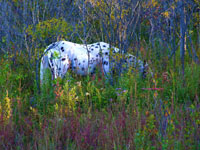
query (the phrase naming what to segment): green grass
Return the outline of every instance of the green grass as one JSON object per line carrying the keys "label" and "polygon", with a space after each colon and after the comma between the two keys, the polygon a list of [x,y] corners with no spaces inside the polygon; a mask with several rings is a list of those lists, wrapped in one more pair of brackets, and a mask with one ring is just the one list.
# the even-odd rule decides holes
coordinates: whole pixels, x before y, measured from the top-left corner
{"label": "green grass", "polygon": [[[200,109],[199,99],[200,95],[200,66],[193,63],[186,63],[184,80],[181,74],[179,61],[174,68],[172,62],[168,62],[167,67],[163,68],[160,63],[150,64],[154,71],[155,76],[148,75],[146,79],[142,79],[137,73],[127,72],[122,75],[113,79],[115,85],[111,85],[105,78],[93,77],[78,77],[69,73],[63,80],[59,79],[53,83],[57,86],[52,86],[53,82],[50,79],[49,73],[47,72],[47,79],[41,89],[41,94],[37,94],[36,86],[29,81],[34,80],[32,75],[21,67],[14,69],[10,60],[3,56],[0,63],[0,125],[0,149],[116,149],[197,149],[200,145],[199,141]],[[160,90],[153,90],[150,88],[160,88]]]}

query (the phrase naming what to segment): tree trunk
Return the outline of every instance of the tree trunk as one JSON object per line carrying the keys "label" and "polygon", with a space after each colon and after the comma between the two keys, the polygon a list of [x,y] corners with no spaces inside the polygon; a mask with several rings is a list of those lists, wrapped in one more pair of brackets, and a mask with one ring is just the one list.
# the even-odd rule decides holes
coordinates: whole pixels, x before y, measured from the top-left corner
{"label": "tree trunk", "polygon": [[181,59],[182,71],[182,75],[184,78],[184,67],[185,69],[184,65],[185,49],[185,30],[186,32],[185,27],[186,29],[185,24],[185,19],[184,6],[184,2],[182,2],[182,0],[179,2],[180,10],[180,33],[181,37],[180,42],[180,55]]}

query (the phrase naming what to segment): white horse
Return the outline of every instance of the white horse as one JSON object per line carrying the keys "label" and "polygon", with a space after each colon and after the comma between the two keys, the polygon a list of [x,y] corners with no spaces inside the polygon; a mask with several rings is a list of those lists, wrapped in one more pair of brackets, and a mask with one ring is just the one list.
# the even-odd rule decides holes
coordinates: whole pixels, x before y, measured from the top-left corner
{"label": "white horse", "polygon": [[[42,81],[44,78],[44,73],[45,69],[49,68],[51,71],[52,75],[52,79],[55,79],[60,76],[62,79],[67,72],[69,68],[70,69],[75,73],[79,75],[86,75],[91,73],[95,73],[97,66],[100,66],[102,68],[103,72],[106,76],[110,74],[110,69],[113,68],[113,64],[117,61],[114,57],[120,51],[119,49],[108,44],[109,43],[101,42],[86,45],[84,44],[78,44],[67,41],[59,41],[48,46],[46,50],[44,51],[44,55],[41,60],[40,71],[40,80]],[[128,67],[133,65],[138,68],[140,72],[144,75],[146,70],[148,66],[148,64],[144,63],[140,60],[137,60],[136,57],[130,54],[126,54],[125,57],[124,62]]]}

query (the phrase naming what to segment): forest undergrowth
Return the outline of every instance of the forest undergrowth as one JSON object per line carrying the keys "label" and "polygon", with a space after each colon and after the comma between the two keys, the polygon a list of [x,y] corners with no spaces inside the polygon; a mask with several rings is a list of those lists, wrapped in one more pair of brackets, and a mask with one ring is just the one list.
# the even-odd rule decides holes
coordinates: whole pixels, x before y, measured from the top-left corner
{"label": "forest undergrowth", "polygon": [[0,115],[0,148],[3,149],[198,149],[199,145],[200,106],[199,102],[200,92],[200,66],[193,62],[186,63],[184,80],[181,74],[179,62],[174,66],[172,61],[167,62],[166,67],[159,66],[159,62],[150,65],[154,74],[153,78],[149,73],[144,80],[137,71],[132,72],[131,68],[125,73],[120,76],[113,77],[114,85],[110,85],[109,81],[100,75],[83,77],[79,77],[69,72],[64,79],[58,79],[52,82],[50,73],[47,70],[45,83],[41,86],[41,92],[39,93],[34,82],[30,83],[31,74],[20,66],[15,68],[9,58],[5,55],[0,64],[0,80],[1,92]]}
{"label": "forest undergrowth", "polygon": [[[197,150],[200,146],[200,47],[200,5],[198,0],[88,0],[42,0],[0,0],[0,150],[8,150],[12,149],[23,150],[55,150],[71,149],[80,150],[88,149],[103,150],[149,150],[153,149],[158,150],[179,150],[186,149]],[[81,44],[89,44],[99,42],[105,42],[115,47],[119,48],[120,52],[129,53],[148,63],[150,72],[144,79],[133,66],[122,73],[112,74],[108,80],[99,72],[92,76],[79,77],[69,71],[64,78],[52,81],[50,71],[46,71],[44,85],[39,85],[39,65],[45,49],[50,43],[63,40]],[[122,56],[114,69],[120,72],[120,63],[125,61]]]}

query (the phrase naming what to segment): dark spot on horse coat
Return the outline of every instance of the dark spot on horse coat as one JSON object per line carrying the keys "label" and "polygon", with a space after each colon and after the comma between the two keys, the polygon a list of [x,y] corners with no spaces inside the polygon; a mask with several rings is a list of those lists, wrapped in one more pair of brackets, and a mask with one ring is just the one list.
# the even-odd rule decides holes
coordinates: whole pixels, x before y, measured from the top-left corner
{"label": "dark spot on horse coat", "polygon": [[84,67],[83,66],[82,71],[84,71]]}
{"label": "dark spot on horse coat", "polygon": [[129,59],[133,57],[132,56],[128,56]]}
{"label": "dark spot on horse coat", "polygon": [[61,68],[58,69],[61,70]]}
{"label": "dark spot on horse coat", "polygon": [[83,63],[85,63],[85,60],[83,60]]}
{"label": "dark spot on horse coat", "polygon": [[62,52],[64,52],[64,48],[62,46],[61,48]]}
{"label": "dark spot on horse coat", "polygon": [[103,45],[103,47],[106,47],[106,45]]}
{"label": "dark spot on horse coat", "polygon": [[93,64],[93,60],[91,60],[90,59],[89,64]]}
{"label": "dark spot on horse coat", "polygon": [[98,57],[98,55],[95,56]]}
{"label": "dark spot on horse coat", "polygon": [[106,52],[105,55],[108,55],[108,52]]}
{"label": "dark spot on horse coat", "polygon": [[67,58],[62,58],[62,61],[65,61],[66,59]]}
{"label": "dark spot on horse coat", "polygon": [[93,49],[92,47],[91,51],[95,50]]}
{"label": "dark spot on horse coat", "polygon": [[81,65],[81,63],[78,64]]}
{"label": "dark spot on horse coat", "polygon": [[98,48],[98,46],[94,47],[97,48]]}
{"label": "dark spot on horse coat", "polygon": [[78,60],[76,59],[78,58],[74,58],[74,61]]}
{"label": "dark spot on horse coat", "polygon": [[108,65],[108,62],[106,61],[103,62],[104,65]]}

